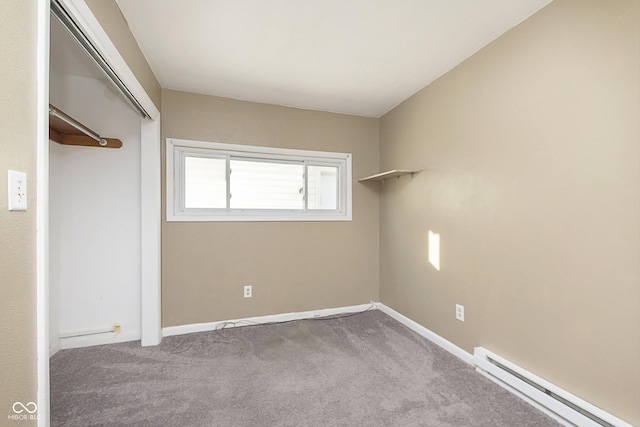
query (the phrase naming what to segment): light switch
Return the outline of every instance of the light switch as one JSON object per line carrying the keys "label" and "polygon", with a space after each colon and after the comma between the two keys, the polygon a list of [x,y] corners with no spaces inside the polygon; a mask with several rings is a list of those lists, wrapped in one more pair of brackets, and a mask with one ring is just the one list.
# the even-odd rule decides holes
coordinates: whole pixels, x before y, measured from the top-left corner
{"label": "light switch", "polygon": [[26,173],[8,170],[8,207],[10,211],[23,211],[27,210],[27,178]]}

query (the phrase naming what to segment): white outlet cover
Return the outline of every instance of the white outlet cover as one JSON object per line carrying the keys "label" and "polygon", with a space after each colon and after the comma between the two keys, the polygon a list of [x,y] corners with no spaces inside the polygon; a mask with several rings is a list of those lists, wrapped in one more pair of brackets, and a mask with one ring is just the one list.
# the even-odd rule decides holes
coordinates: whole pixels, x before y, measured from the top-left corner
{"label": "white outlet cover", "polygon": [[8,209],[11,211],[27,211],[27,175],[23,172],[8,170]]}
{"label": "white outlet cover", "polygon": [[456,319],[461,321],[464,322],[464,306],[459,304],[456,304]]}

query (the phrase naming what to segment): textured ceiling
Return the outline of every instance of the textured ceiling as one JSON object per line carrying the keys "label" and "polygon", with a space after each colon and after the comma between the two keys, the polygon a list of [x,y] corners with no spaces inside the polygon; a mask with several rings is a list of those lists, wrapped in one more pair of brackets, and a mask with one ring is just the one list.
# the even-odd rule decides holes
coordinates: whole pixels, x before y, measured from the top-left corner
{"label": "textured ceiling", "polygon": [[161,85],[166,88],[274,104],[376,117],[380,116],[472,55],[484,46],[546,5],[550,0],[217,0],[116,0],[124,16]]}

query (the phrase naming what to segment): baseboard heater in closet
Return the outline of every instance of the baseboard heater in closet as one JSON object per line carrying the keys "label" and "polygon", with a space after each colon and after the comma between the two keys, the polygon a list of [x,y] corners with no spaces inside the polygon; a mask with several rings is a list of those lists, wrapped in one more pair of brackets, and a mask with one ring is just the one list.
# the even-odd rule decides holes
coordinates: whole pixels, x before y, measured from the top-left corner
{"label": "baseboard heater in closet", "polygon": [[476,370],[498,384],[518,395],[522,398],[540,409],[566,426],[593,427],[634,427],[603,410],[552,384],[542,379],[505,359],[490,352],[482,347],[475,347],[474,352],[474,359]]}
{"label": "baseboard heater in closet", "polygon": [[69,333],[64,333],[59,335],[60,339],[72,338],[93,335],[109,334],[113,333],[115,335],[119,335],[121,331],[121,325],[116,322],[113,326],[109,328],[91,330]]}

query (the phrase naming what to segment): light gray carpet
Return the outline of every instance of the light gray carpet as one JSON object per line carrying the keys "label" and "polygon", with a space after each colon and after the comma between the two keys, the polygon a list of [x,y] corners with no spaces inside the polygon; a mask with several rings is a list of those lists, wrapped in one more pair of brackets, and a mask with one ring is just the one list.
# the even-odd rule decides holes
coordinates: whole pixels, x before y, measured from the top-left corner
{"label": "light gray carpet", "polygon": [[138,342],[60,351],[51,358],[51,410],[52,426],[262,426],[452,426],[496,427],[559,426],[556,422],[478,374],[470,367],[381,312],[374,310],[350,317],[325,320],[304,320],[284,324],[244,327],[165,338],[160,346],[141,348]]}

